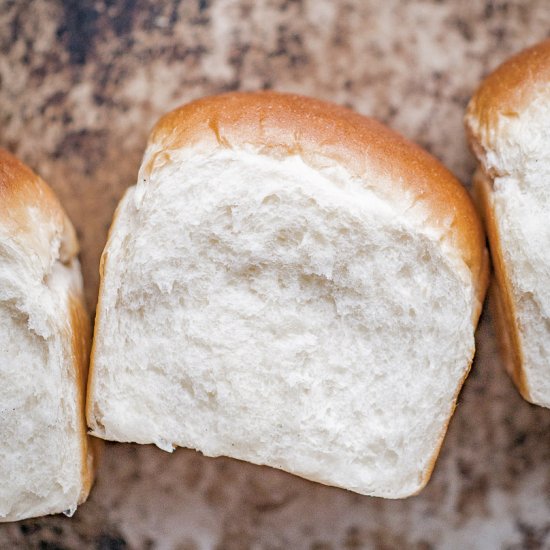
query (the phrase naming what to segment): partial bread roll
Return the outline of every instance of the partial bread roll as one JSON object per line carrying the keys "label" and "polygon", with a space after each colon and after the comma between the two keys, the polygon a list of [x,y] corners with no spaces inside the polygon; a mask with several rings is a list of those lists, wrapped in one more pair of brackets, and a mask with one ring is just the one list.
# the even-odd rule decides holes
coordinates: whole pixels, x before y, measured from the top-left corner
{"label": "partial bread roll", "polygon": [[495,310],[507,368],[524,398],[533,403],[550,407],[550,117],[550,39],[522,52],[503,64],[484,81],[470,102],[466,116],[466,124],[471,144],[480,164],[474,180],[476,193],[485,215],[496,277]]}
{"label": "partial bread roll", "polygon": [[135,187],[130,188],[119,205],[102,260],[100,302],[98,306],[87,414],[92,434],[111,440],[153,443],[169,452],[175,446],[193,447],[210,456],[225,455],[286,470],[305,478],[366,494],[395,498],[414,494],[427,482],[474,352],[474,333],[485,289],[487,269],[482,228],[466,191],[434,158],[378,123],[338,106],[298,96],[266,92],[222,95],[194,102],[163,117],[152,132]]}
{"label": "partial bread roll", "polygon": [[83,301],[80,268],[76,255],[78,246],[72,225],[49,187],[33,172],[5,150],[0,149],[0,501],[0,521],[12,521],[47,514],[62,512],[71,514],[87,496],[93,479],[93,456],[86,433],[84,403],[90,333],[89,320]]}

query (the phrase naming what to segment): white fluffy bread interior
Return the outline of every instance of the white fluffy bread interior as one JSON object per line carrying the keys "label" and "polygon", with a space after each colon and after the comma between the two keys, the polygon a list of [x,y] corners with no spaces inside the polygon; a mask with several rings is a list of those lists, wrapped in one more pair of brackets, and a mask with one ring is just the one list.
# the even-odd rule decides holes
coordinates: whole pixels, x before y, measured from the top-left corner
{"label": "white fluffy bread interior", "polygon": [[243,150],[223,149],[208,152],[186,149],[172,154],[172,161],[127,191],[106,248],[106,262],[96,338],[89,421],[93,434],[112,440],[151,443],[170,451],[174,445],[195,448],[210,456],[224,455],[280,468],[306,478],[366,494],[393,497],[409,496],[423,486],[450,416],[458,388],[469,367],[474,347],[472,317],[473,289],[469,270],[441,233],[427,225],[425,208],[403,193],[393,202],[377,197],[377,191],[325,159],[325,169],[313,169],[296,156],[280,160]]}
{"label": "white fluffy bread interior", "polygon": [[69,314],[69,296],[71,292],[80,293],[82,284],[78,261],[73,260],[66,266],[60,260],[60,238],[47,242],[47,237],[57,231],[38,209],[28,208],[26,214],[32,227],[41,227],[34,241],[22,242],[0,227],[0,475],[0,521],[10,521],[58,512],[72,513],[76,508],[82,489],[82,436],[78,418],[78,387],[73,365]]}
{"label": "white fluffy bread interior", "polygon": [[494,213],[504,261],[511,288],[524,361],[523,365],[525,381],[531,402],[550,407],[550,253],[550,122],[550,89],[547,94],[538,96],[524,111],[507,116],[501,115],[496,129],[481,138],[486,152],[482,156],[485,170],[494,176],[491,203]]}

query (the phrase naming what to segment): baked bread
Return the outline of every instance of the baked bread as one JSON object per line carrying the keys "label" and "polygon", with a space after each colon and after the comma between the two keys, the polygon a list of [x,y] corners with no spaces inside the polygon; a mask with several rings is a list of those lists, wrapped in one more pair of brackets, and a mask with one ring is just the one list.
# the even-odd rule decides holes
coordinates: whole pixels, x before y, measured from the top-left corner
{"label": "baked bread", "polygon": [[70,515],[87,496],[93,479],[93,454],[86,432],[84,405],[90,334],[89,320],[83,300],[80,267],[76,257],[78,246],[73,227],[50,188],[27,167],[5,150],[0,149],[0,479],[0,521],[12,521],[47,514],[64,512]]}
{"label": "baked bread", "polygon": [[475,192],[485,217],[495,273],[494,314],[508,370],[524,398],[533,403],[550,407],[550,256],[547,249],[550,244],[550,196],[548,192],[550,177],[550,39],[524,51],[507,61],[485,79],[469,103],[465,120],[471,146],[479,161],[479,167],[474,179]]}
{"label": "baked bread", "polygon": [[265,92],[229,94],[193,102],[161,118],[151,134],[136,185],[128,190],[117,210],[103,257],[87,408],[89,426],[94,435],[111,440],[154,444],[170,452],[175,445],[197,449],[210,456],[225,455],[282,469],[312,480],[369,495],[397,498],[415,494],[427,482],[474,352],[474,332],[486,286],[487,265],[482,228],[466,190],[434,158],[380,124],[344,108],[300,96]]}

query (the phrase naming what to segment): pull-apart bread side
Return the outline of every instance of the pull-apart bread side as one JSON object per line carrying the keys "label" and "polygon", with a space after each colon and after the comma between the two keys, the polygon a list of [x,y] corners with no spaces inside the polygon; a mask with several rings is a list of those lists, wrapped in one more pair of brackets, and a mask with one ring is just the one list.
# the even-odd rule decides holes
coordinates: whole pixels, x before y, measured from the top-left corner
{"label": "pull-apart bread side", "polygon": [[465,120],[471,146],[479,161],[479,167],[474,178],[474,189],[486,223],[495,275],[492,297],[495,318],[507,369],[524,398],[535,404],[550,407],[550,39],[524,51],[507,61],[486,78],[470,101]]}
{"label": "pull-apart bread side", "polygon": [[10,521],[59,512],[70,514],[86,499],[93,479],[93,453],[86,429],[84,405],[90,335],[89,318],[84,304],[80,266],[76,256],[78,247],[73,227],[51,189],[32,171],[8,152],[0,148],[0,479],[0,521]]}

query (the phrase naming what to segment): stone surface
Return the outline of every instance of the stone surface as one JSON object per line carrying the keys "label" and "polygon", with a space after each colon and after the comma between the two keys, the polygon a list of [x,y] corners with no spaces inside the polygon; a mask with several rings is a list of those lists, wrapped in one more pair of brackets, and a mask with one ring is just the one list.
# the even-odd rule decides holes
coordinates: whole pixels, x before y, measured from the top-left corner
{"label": "stone surface", "polygon": [[[192,98],[227,90],[269,88],[303,93],[346,104],[380,119],[433,152],[467,185],[475,164],[466,146],[462,123],[463,108],[480,78],[513,52],[549,35],[550,7],[547,0],[480,1],[316,0],[141,1],[0,1],[0,144],[18,154],[54,187],[74,222],[81,242],[87,298],[93,312],[97,291],[99,258],[115,206],[127,186],[134,182],[148,132],[158,115]],[[431,480],[421,495],[402,501],[384,501],[310,483],[284,473],[223,458],[210,459],[183,448],[170,455],[152,447],[109,444],[90,500],[71,518],[56,516],[0,526],[0,548],[272,549],[403,548],[550,548],[550,411],[524,403],[501,368],[489,313],[484,313],[478,333],[478,353]]]}

